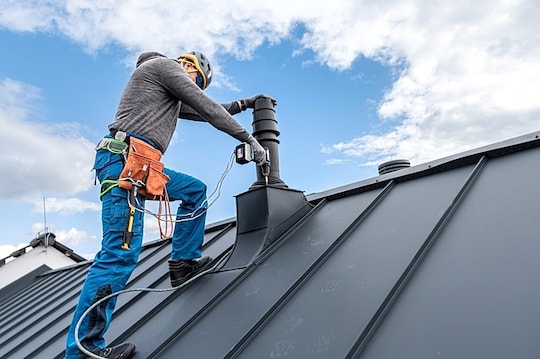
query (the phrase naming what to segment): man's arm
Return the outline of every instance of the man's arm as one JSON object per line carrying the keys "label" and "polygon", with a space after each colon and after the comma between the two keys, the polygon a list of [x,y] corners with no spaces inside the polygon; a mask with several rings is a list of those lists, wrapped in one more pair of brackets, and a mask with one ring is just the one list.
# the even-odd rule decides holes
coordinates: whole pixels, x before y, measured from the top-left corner
{"label": "man's arm", "polygon": [[[195,121],[201,121],[206,122],[195,110],[188,105],[184,103],[182,103],[180,110],[179,118]],[[229,114],[234,115],[242,112],[240,105],[238,101],[234,101],[234,102],[222,104],[221,105]]]}
{"label": "man's arm", "polygon": [[[163,64],[161,78],[164,88],[169,91],[180,100],[182,104],[189,106],[200,118],[209,123],[217,129],[228,134],[234,138],[242,142],[248,142],[253,148],[256,163],[260,166],[264,164],[266,160],[266,151],[250,133],[231,116],[227,109],[210,98],[192,81],[184,70],[178,63],[170,61]],[[238,101],[238,109],[242,109],[253,108],[255,100],[259,95],[251,99]],[[234,102],[228,109],[233,111]]]}
{"label": "man's arm", "polygon": [[[160,68],[160,81],[163,87],[180,101],[183,106],[187,105],[192,110],[191,116],[188,112],[182,114],[182,118],[186,118],[194,120],[202,120],[207,122],[219,130],[226,133],[244,143],[250,135],[231,115],[224,107],[207,96],[189,77],[180,64],[173,60],[161,61]],[[184,111],[187,107],[182,107]]]}

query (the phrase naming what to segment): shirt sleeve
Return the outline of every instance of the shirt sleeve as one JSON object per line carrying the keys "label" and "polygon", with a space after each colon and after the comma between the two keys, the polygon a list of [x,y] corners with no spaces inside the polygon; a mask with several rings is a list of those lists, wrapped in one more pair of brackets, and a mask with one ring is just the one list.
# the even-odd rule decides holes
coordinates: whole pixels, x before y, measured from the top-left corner
{"label": "shirt sleeve", "polygon": [[[199,114],[188,105],[183,102],[180,109],[179,118],[195,121],[201,121],[206,122]],[[237,101],[229,103],[222,103],[221,105],[230,115],[234,115],[242,112],[239,105]]]}
{"label": "shirt sleeve", "polygon": [[210,98],[190,79],[188,75],[179,63],[173,60],[169,59],[163,63],[162,81],[164,88],[171,92],[182,103],[180,116],[192,120],[197,120],[197,116],[219,130],[226,133],[240,141],[245,142],[251,134],[235,120],[228,111],[233,108],[231,103],[228,110],[223,106]]}

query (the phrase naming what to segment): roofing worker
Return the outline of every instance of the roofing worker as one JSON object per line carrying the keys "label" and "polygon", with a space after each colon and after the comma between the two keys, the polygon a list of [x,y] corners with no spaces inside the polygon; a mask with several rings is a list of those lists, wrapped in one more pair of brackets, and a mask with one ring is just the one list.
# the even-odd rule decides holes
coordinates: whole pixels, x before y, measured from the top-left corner
{"label": "roofing worker", "polygon": [[[175,130],[178,118],[207,122],[219,130],[252,146],[256,163],[261,166],[265,160],[265,150],[231,115],[253,107],[255,101],[260,95],[226,104],[218,104],[202,92],[212,81],[212,69],[207,58],[199,52],[186,53],[175,60],[155,52],[148,52],[140,55],[133,73],[122,95],[114,122],[109,125],[110,134],[106,136],[97,147],[94,168],[102,187],[102,217],[103,237],[101,247],[89,269],[67,337],[66,358],[87,358],[76,346],[75,328],[83,313],[94,303],[108,295],[123,289],[136,266],[142,244],[143,228],[143,210],[135,211],[132,224],[132,235],[129,249],[122,248],[130,206],[130,191],[109,183],[117,183],[124,167],[124,158],[121,152],[124,142],[142,141],[161,153],[166,151]],[[181,200],[177,213],[177,222],[173,232],[169,271],[172,287],[178,286],[208,267],[211,258],[202,256],[201,252],[204,233],[206,204],[206,186],[202,181],[183,173],[164,168],[163,172],[170,178],[165,186],[170,200]],[[80,324],[78,336],[81,344],[89,351],[105,358],[131,358],[136,350],[134,344],[124,343],[113,347],[105,348],[104,334],[108,329],[116,302],[115,296],[93,309]],[[136,199],[137,207],[144,208],[145,197],[138,193]]]}

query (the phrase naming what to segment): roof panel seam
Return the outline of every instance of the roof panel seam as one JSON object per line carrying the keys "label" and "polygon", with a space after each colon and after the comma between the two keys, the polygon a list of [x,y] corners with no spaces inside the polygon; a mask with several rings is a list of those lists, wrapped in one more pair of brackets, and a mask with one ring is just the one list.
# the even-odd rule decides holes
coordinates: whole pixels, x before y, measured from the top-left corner
{"label": "roof panel seam", "polygon": [[224,359],[232,359],[238,357],[247,346],[261,331],[280,311],[308,281],[318,270],[337,250],[361,224],[365,219],[374,209],[387,195],[394,186],[396,182],[390,181],[382,191],[377,196],[354,220],[322,254],[312,265],[307,268],[304,272],[276,302],[251,328],[224,357]]}
{"label": "roof panel seam", "polygon": [[458,208],[472,188],[487,162],[487,157],[483,156],[477,163],[456,195],[419,249],[387,296],[383,301],[366,327],[360,335],[351,349],[345,358],[359,358],[369,342],[381,324],[384,318],[389,312],[391,308],[408,283],[419,266],[443,231],[447,224],[453,216]]}

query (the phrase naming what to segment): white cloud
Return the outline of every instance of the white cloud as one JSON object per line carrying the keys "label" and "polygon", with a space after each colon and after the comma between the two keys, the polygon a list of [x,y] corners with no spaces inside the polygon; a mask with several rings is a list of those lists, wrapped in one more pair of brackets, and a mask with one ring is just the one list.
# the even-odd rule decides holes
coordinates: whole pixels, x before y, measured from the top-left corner
{"label": "white cloud", "polygon": [[380,117],[391,126],[383,133],[362,135],[324,146],[338,160],[337,155],[356,158],[363,163],[374,163],[397,157],[405,157],[416,163],[536,130],[540,127],[540,104],[535,98],[540,91],[540,25],[540,5],[534,0],[490,0],[479,2],[460,0],[449,2],[384,0],[375,2],[339,0],[315,4],[308,0],[259,2],[202,0],[197,3],[195,16],[184,16],[186,9],[194,9],[194,2],[178,0],[146,1],[128,0],[124,1],[104,0],[96,2],[81,0],[37,2],[32,3],[9,0],[1,4],[0,26],[17,31],[59,31],[92,52],[116,43],[135,53],[147,49],[157,50],[171,55],[193,48],[201,50],[214,59],[219,71],[219,55],[233,55],[241,59],[249,58],[255,49],[266,42],[273,44],[292,36],[292,29],[304,29],[292,55],[306,51],[313,51],[315,59],[333,69],[348,69],[357,57],[363,56],[396,67],[396,80],[378,107]]}
{"label": "white cloud", "polygon": [[55,231],[54,233],[56,236],[56,240],[65,245],[71,248],[79,247],[83,244],[91,242],[99,241],[95,236],[91,236],[87,234],[87,232],[79,230],[75,228],[71,228],[68,230],[63,230]]}
{"label": "white cloud", "polygon": [[[144,242],[153,241],[160,238],[160,233],[159,224],[156,218],[151,216],[146,215],[144,221],[144,231],[143,240]],[[163,229],[165,229],[165,223],[163,223]],[[169,224],[169,228],[171,228],[171,224]]]}
{"label": "white cloud", "polygon": [[[490,1],[486,3],[454,2],[450,3],[424,2],[408,3],[399,11],[391,11],[387,14],[373,13],[373,23],[366,37],[384,39],[370,49],[357,48],[369,56],[378,46],[380,55],[392,60],[401,59],[403,70],[379,106],[379,116],[393,128],[382,134],[366,134],[335,144],[322,146],[322,153],[355,158],[362,163],[371,165],[395,158],[408,158],[416,164],[540,129],[540,104],[535,98],[540,89],[540,70],[537,65],[540,58],[540,46],[539,25],[533,22],[540,14],[540,7],[532,2],[522,1]],[[386,18],[382,25],[377,22]],[[342,63],[347,67],[348,60]],[[321,41],[321,50],[325,41]]]}
{"label": "white cloud", "polygon": [[325,164],[330,165],[341,165],[346,164],[352,161],[348,160],[349,159],[343,159],[331,158],[325,161]]}
{"label": "white cloud", "polygon": [[28,244],[26,243],[19,243],[18,245],[6,244],[0,244],[0,260],[9,256],[15,251],[21,248],[28,246]]}
{"label": "white cloud", "polygon": [[40,222],[37,222],[32,224],[31,228],[28,233],[29,236],[38,237],[40,234],[45,233],[48,231],[48,228],[45,228],[45,224]]}
{"label": "white cloud", "polygon": [[[87,259],[92,259],[99,248],[101,240],[96,235],[92,235],[85,231],[74,227],[68,229],[56,228],[45,227],[44,223],[40,222],[37,222],[32,224],[29,234],[30,238],[35,238],[44,233],[49,232],[55,234],[55,240],[64,245],[70,248],[80,255]],[[24,246],[29,244],[21,245],[19,246]],[[2,246],[0,246],[0,250],[2,250]]]}
{"label": "white cloud", "polygon": [[40,97],[39,89],[10,79],[5,79],[0,84],[0,128],[0,167],[4,173],[10,175],[0,177],[0,199],[19,198],[40,195],[44,193],[67,194],[73,194],[87,190],[91,186],[93,177],[90,171],[93,159],[94,145],[78,134],[78,125],[66,123],[56,124],[41,122],[39,117],[31,117],[30,114],[39,116],[39,107],[37,103]]}
{"label": "white cloud", "polygon": [[[78,198],[61,198],[49,197],[45,199],[45,209],[47,213],[57,213],[61,215],[70,215],[78,213],[82,213],[88,211],[101,211],[101,205],[100,203],[85,201]],[[30,201],[34,204],[34,210],[37,212],[43,212],[44,206],[43,199],[34,199]]]}
{"label": "white cloud", "polygon": [[[0,26],[16,31],[27,31],[48,30],[52,28],[54,16],[56,10],[51,4],[37,3],[33,1],[3,0],[0,6]],[[27,18],[31,15],[32,19]]]}

